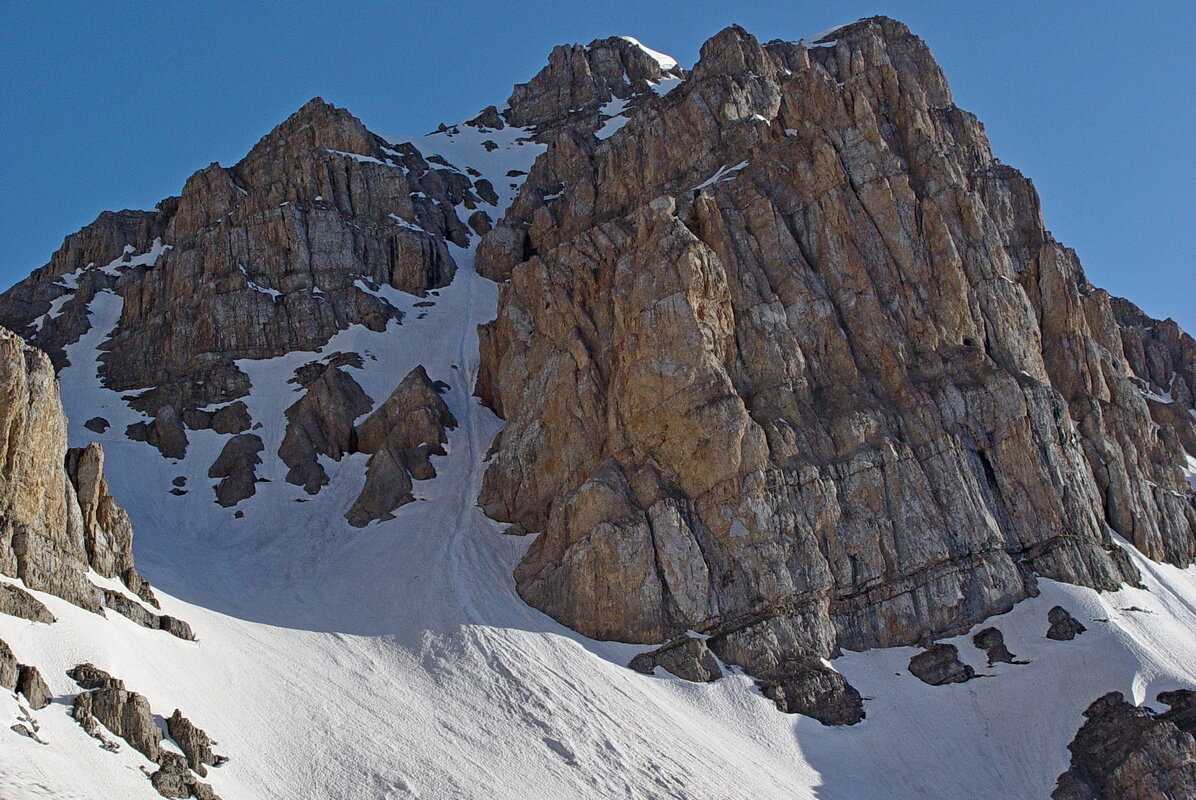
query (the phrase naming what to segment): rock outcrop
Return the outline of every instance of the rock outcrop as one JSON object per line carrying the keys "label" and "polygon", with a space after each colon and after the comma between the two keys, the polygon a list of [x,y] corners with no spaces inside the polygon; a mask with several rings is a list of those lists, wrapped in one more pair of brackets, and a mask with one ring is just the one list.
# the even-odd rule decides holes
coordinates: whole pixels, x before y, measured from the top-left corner
{"label": "rock outcrop", "polygon": [[444,455],[448,430],[454,429],[458,423],[439,394],[447,385],[432,382],[423,366],[417,366],[403,379],[388,398],[355,429],[356,451],[370,454],[365,483],[359,496],[345,516],[352,526],[361,527],[371,521],[391,519],[393,510],[413,499],[412,480],[426,480],[437,476],[430,455]]}
{"label": "rock outcrop", "polygon": [[128,518],[108,492],[103,476],[103,451],[94,443],[82,448],[67,450],[66,424],[51,363],[46,355],[6,330],[0,329],[0,451],[5,455],[0,464],[0,574],[21,579],[28,588],[50,593],[97,613],[105,603],[102,592],[85,577],[90,568],[105,578],[119,578],[133,594],[156,606],[151,588],[135,570],[131,548],[132,531]]}
{"label": "rock outcrop", "polygon": [[708,682],[720,679],[723,673],[716,660],[703,640],[692,637],[684,637],[674,642],[671,642],[655,650],[635,656],[627,665],[632,669],[645,674],[652,674],[659,667],[676,676],[692,682]]}
{"label": "rock outcrop", "polygon": [[1048,611],[1048,620],[1049,626],[1045,636],[1050,639],[1061,641],[1070,641],[1087,629],[1065,609],[1060,606],[1055,606]]}
{"label": "rock outcrop", "polygon": [[163,736],[146,698],[137,693],[126,690],[124,683],[90,664],[81,664],[66,673],[84,690],[74,698],[72,716],[88,734],[99,740],[105,749],[114,750],[119,746],[106,737],[99,725],[123,740],[157,766],[149,775],[151,784],[160,795],[170,798],[196,797],[200,800],[220,800],[209,785],[200,782],[195,775],[207,776],[207,767],[220,765],[225,759],[212,753],[210,740],[205,732],[195,726],[177,709],[166,722],[168,734],[186,755],[180,755],[162,747]]}
{"label": "rock outcrop", "polygon": [[1085,721],[1068,747],[1072,757],[1069,769],[1060,776],[1051,797],[1055,800],[1186,800],[1196,797],[1196,723],[1190,712],[1196,702],[1196,693],[1185,691],[1160,693],[1158,700],[1172,707],[1162,715],[1128,703],[1120,693],[1112,692],[1096,700],[1084,713]]}
{"label": "rock outcrop", "polygon": [[1013,653],[1009,650],[1004,641],[1004,637],[1001,631],[994,627],[989,627],[980,631],[973,636],[973,643],[977,648],[985,651],[990,666],[998,662],[1016,664],[1025,662],[1018,661]]}
{"label": "rock outcrop", "polygon": [[959,659],[958,650],[953,644],[937,644],[911,658],[909,665],[909,671],[925,683],[936,686],[951,683],[965,682],[977,676],[974,669]]}
{"label": "rock outcrop", "polygon": [[205,406],[231,402],[249,391],[248,379],[233,363],[238,358],[267,358],[298,350],[316,350],[338,331],[356,323],[380,331],[402,316],[378,289],[385,286],[417,294],[448,284],[456,268],[449,245],[465,246],[473,234],[456,212],[460,205],[467,215],[495,197],[491,185],[475,186],[474,179],[455,167],[428,161],[410,144],[391,145],[367,130],[355,116],[315,98],[268,134],[234,167],[212,165],[192,175],[179,197],[167,198],[155,210],[106,213],[67,240],[49,263],[0,297],[0,322],[49,352],[59,367],[65,363],[64,348],[90,329],[88,309],[99,293],[113,293],[123,300],[119,321],[105,346],[101,378],[111,389],[136,393],[135,407],[156,419],[132,430],[174,459],[186,440],[174,418],[188,419],[193,428]]}
{"label": "rock outcrop", "polygon": [[296,379],[305,389],[303,397],[286,410],[287,427],[278,455],[289,468],[286,481],[303,487],[308,494],[316,494],[328,481],[327,473],[317,460],[321,454],[337,462],[348,453],[355,452],[354,421],[369,410],[373,403],[353,378],[336,361],[321,365],[316,365],[314,370],[302,369]]}
{"label": "rock outcrop", "polygon": [[[478,270],[503,283],[497,320],[482,328],[478,395],[507,422],[495,443],[478,502],[491,517],[538,536],[514,574],[524,600],[592,638],[656,644],[696,629],[721,659],[759,677],[850,649],[909,644],[958,633],[1036,593],[1037,574],[1103,590],[1138,581],[1135,569],[1109,533],[1114,530],[1151,557],[1186,566],[1196,555],[1196,505],[1182,469],[1191,436],[1192,339],[1089,285],[1075,257],[1044,229],[1032,183],[993,157],[980,122],[955,106],[942,73],[922,41],[892,19],[872,18],[840,28],[818,46],[758,41],[735,26],[706,42],[699,63],[670,92],[640,101],[621,128],[605,139],[578,128],[559,128],[478,252]],[[562,52],[544,75],[585,74],[574,51]]]}

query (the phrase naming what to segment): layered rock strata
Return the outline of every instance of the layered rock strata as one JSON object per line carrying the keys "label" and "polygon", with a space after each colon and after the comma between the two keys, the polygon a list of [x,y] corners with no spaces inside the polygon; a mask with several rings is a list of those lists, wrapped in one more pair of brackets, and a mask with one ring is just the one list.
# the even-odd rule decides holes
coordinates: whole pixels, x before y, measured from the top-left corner
{"label": "layered rock strata", "polygon": [[504,419],[478,501],[491,517],[538,536],[514,574],[523,599],[592,638],[656,644],[696,629],[720,658],[758,676],[850,649],[915,643],[962,631],[1036,593],[1037,574],[1104,590],[1138,579],[1111,530],[1151,557],[1185,565],[1196,555],[1196,506],[1182,469],[1191,436],[1192,339],[1088,284],[1075,256],[1044,229],[1032,183],[993,157],[980,122],[954,105],[944,77],[923,42],[893,20],[873,18],[840,28],[818,43],[759,42],[737,27],[706,42],[699,62],[678,86],[641,104],[609,139],[571,128],[555,132],[509,209],[479,247],[478,271],[503,282],[497,320],[482,328],[478,395]]}

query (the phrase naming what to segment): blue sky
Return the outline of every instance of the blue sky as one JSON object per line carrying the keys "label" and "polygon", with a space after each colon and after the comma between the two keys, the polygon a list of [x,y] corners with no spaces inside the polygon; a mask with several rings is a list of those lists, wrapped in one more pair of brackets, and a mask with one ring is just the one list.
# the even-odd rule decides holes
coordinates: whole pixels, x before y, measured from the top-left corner
{"label": "blue sky", "polygon": [[795,39],[866,15],[883,14],[902,20],[927,41],[947,74],[958,104],[984,120],[997,157],[1029,174],[1041,192],[1048,229],[1078,252],[1092,282],[1131,298],[1153,316],[1173,316],[1190,331],[1196,330],[1196,63],[1191,42],[1196,25],[1196,3],[1115,2],[701,2],[481,2],[103,2],[0,2],[0,142],[0,285],[7,286],[44,262],[65,236],[107,209],[145,208],[180,190],[187,175],[211,162],[234,163],[264,134],[313,95],[348,108],[376,132],[416,135],[506,100],[512,84],[531,78],[555,44],[628,34],[692,67],[702,41],[735,21],[762,39]]}

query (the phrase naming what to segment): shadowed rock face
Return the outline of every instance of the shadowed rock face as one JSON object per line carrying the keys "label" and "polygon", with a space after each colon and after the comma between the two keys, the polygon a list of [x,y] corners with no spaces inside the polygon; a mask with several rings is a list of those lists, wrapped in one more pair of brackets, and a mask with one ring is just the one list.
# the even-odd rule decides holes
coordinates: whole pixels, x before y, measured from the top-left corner
{"label": "shadowed rock face", "polygon": [[[1044,229],[1032,183],[993,157],[979,121],[957,107],[926,46],[899,23],[877,17],[840,28],[826,47],[759,41],[732,27],[707,42],[692,74],[665,96],[641,104],[624,127],[605,141],[577,131],[552,138],[509,209],[479,248],[478,269],[504,283],[497,320],[482,328],[478,395],[505,420],[478,500],[489,516],[539,535],[514,573],[521,597],[565,624],[592,637],[653,644],[699,630],[717,656],[758,676],[837,651],[913,643],[961,631],[1037,592],[1035,574],[1106,590],[1138,576],[1108,531],[1123,535],[1153,558],[1187,565],[1196,553],[1196,507],[1183,473],[1183,444],[1196,434],[1191,409],[1195,343],[1171,323],[1157,323],[1088,283],[1074,256]],[[1145,398],[1171,386],[1170,404]]]}
{"label": "shadowed rock face", "polygon": [[1085,722],[1068,748],[1071,754],[1070,768],[1058,778],[1052,800],[1185,800],[1196,796],[1196,724],[1191,711],[1196,702],[1196,693],[1186,690],[1160,693],[1158,700],[1172,708],[1158,716],[1146,708],[1132,705],[1117,691],[1097,699],[1084,713]]}

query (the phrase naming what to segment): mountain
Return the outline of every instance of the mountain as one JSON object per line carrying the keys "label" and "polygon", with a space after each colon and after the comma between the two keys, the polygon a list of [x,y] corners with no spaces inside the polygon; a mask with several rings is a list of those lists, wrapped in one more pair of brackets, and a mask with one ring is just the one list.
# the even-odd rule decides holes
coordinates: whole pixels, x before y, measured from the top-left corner
{"label": "mountain", "polygon": [[993,157],[980,122],[957,106],[927,46],[898,22],[877,16],[797,42],[760,42],[737,26],[712,37],[691,70],[625,36],[554,48],[543,71],[473,119],[412,140],[377,136],[347,111],[313,98],[232,166],[209,165],[153,210],[104,213],[0,299],[2,370],[5,460],[0,475],[0,678],[11,675],[0,785],[3,797],[975,797],[1196,797],[1196,346],[1190,335],[1089,284],[1075,255],[1045,230],[1032,182]]}

